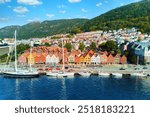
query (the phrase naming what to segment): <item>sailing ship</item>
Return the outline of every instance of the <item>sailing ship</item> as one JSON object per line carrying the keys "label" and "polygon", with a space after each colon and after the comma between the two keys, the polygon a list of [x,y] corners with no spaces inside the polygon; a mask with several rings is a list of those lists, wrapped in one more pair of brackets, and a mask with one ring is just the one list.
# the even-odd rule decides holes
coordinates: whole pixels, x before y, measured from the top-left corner
{"label": "sailing ship", "polygon": [[46,73],[48,76],[57,77],[74,77],[74,73],[72,72],[67,72],[65,71],[65,67],[64,54],[63,41],[63,37],[62,40],[62,63],[63,61],[62,71],[57,72],[55,71],[56,72],[50,71]]}
{"label": "sailing ship", "polygon": [[[31,59],[30,62],[30,69],[29,70],[25,70],[19,69],[17,63],[18,63],[17,58],[17,47],[16,49],[17,43],[16,45],[17,41],[16,43],[16,36],[17,32],[15,29],[15,40],[14,44],[15,52],[15,63],[14,61],[15,65],[14,70],[12,71],[5,71],[3,72],[3,76],[7,78],[34,78],[39,77],[39,73],[37,71],[33,71],[31,63]],[[30,49],[30,56],[32,51],[32,46]]]}

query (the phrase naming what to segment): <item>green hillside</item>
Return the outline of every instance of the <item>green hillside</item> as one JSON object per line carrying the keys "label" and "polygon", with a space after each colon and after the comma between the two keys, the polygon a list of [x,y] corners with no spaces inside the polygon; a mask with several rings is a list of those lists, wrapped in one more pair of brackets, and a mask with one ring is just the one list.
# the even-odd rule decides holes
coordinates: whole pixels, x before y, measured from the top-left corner
{"label": "green hillside", "polygon": [[142,0],[142,1],[135,3],[134,3],[124,6],[114,9],[95,18],[90,20],[83,26],[82,30],[86,31],[99,30],[112,30],[122,28],[130,28],[135,27],[139,29],[139,30],[143,32],[147,32],[150,33],[150,0]]}
{"label": "green hillside", "polygon": [[42,22],[32,22],[28,24],[21,26],[11,26],[5,27],[1,29],[0,30],[0,38],[12,38],[13,34],[15,29],[17,29],[18,34],[17,37],[19,39],[37,38],[44,37],[56,34],[64,33],[68,33],[76,27],[82,26],[84,23],[88,21],[88,19],[65,19],[61,20],[46,21]]}

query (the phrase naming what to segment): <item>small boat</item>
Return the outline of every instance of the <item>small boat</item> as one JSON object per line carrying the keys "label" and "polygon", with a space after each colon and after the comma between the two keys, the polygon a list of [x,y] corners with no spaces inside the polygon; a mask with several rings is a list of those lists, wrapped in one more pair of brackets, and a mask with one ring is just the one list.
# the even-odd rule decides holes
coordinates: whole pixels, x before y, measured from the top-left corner
{"label": "small boat", "polygon": [[67,72],[65,71],[65,67],[64,54],[63,41],[63,37],[62,40],[62,55],[63,53],[62,60],[63,62],[62,71],[56,72],[50,71],[46,73],[46,75],[54,77],[58,77],[56,78],[60,77],[62,78],[63,77],[74,77],[74,73],[72,72]]}
{"label": "small boat", "polygon": [[110,74],[108,73],[102,72],[97,73],[100,75],[98,76],[110,76]]}
{"label": "small boat", "polygon": [[53,77],[61,78],[64,77],[74,77],[74,73],[70,72],[47,72],[46,76],[47,75]]}
{"label": "small boat", "polygon": [[121,73],[112,73],[112,76],[115,77],[120,77],[121,79],[122,75]]}
{"label": "small boat", "polygon": [[79,72],[78,74],[85,77],[88,77],[92,74],[90,73],[85,71],[83,72]]}
{"label": "small boat", "polygon": [[140,77],[146,77],[147,75],[142,72],[143,73],[132,73],[131,76]]}

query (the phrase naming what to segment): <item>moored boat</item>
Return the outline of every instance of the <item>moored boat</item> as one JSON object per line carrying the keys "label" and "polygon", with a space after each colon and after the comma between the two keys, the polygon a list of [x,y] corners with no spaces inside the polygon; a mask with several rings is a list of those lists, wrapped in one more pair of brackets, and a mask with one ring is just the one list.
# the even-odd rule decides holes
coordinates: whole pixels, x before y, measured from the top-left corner
{"label": "moored boat", "polygon": [[99,72],[98,75],[101,76],[110,76],[110,74],[105,72]]}
{"label": "moored boat", "polygon": [[83,72],[78,72],[78,74],[85,77],[88,77],[92,74],[90,73],[85,71]]}
{"label": "moored boat", "polygon": [[[33,71],[32,68],[31,61],[30,64],[30,69],[28,70],[19,70],[17,66],[18,61],[17,60],[17,56],[16,41],[16,30],[15,33],[15,40],[14,44],[15,48],[15,63],[14,61],[15,65],[14,71],[10,71],[8,72],[9,71],[4,71],[3,74],[4,77],[7,78],[34,78],[39,76],[39,73],[37,71]],[[30,49],[30,55],[32,51],[32,46]]]}
{"label": "moored boat", "polygon": [[120,73],[112,73],[113,78],[114,77],[121,78],[122,76],[122,74]]}

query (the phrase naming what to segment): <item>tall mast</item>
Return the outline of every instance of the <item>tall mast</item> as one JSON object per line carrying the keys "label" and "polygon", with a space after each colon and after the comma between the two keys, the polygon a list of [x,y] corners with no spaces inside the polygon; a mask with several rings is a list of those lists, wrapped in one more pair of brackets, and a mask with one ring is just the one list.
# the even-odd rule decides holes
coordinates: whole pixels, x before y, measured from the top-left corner
{"label": "tall mast", "polygon": [[31,41],[30,44],[30,71],[32,71],[32,67],[31,60],[31,56],[33,44],[33,41]]}
{"label": "tall mast", "polygon": [[62,56],[63,61],[63,65],[62,69],[64,72],[64,63],[65,65],[64,58],[64,52],[63,41],[63,37],[62,39],[62,52],[63,58]]}
{"label": "tall mast", "polygon": [[15,49],[15,72],[17,72],[17,48],[16,50],[17,43],[16,45],[17,41],[16,43],[16,37],[17,31],[15,29],[15,43],[14,41]]}

